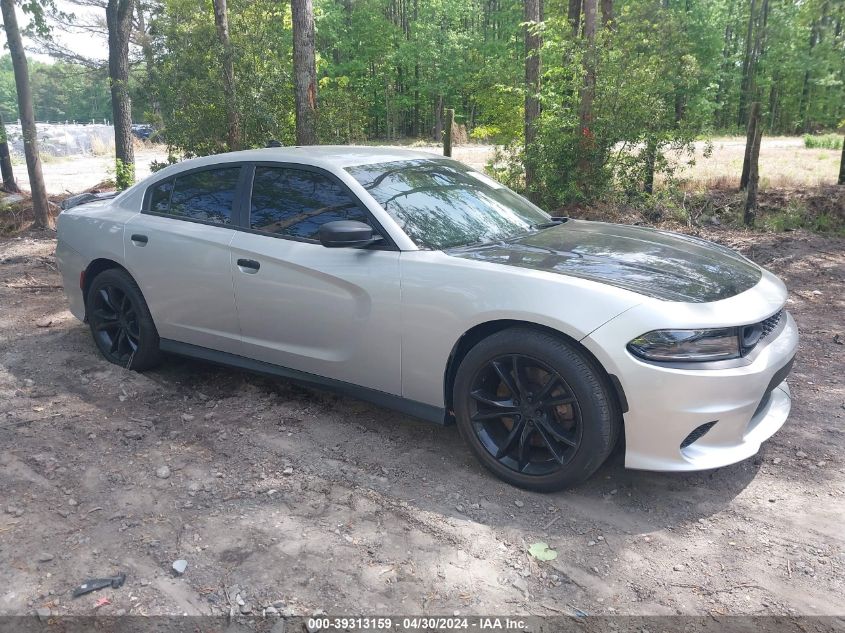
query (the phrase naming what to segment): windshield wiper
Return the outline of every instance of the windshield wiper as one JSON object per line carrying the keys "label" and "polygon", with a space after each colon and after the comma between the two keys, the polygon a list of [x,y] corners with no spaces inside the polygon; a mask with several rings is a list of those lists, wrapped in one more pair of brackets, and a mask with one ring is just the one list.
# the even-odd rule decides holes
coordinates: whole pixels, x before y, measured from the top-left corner
{"label": "windshield wiper", "polygon": [[544,229],[554,227],[566,222],[570,219],[565,216],[561,216],[555,217],[553,216],[549,222],[534,224],[532,228],[539,229]]}

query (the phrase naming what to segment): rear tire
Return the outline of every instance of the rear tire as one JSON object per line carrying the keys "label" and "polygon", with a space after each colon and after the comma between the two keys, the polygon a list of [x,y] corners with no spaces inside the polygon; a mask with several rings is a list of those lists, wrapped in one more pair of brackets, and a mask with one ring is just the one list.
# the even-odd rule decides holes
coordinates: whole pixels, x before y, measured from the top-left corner
{"label": "rear tire", "polygon": [[125,270],[114,268],[99,273],[91,283],[86,296],[86,314],[95,343],[102,354],[108,361],[132,370],[141,371],[155,366],[160,362],[159,337],[147,305],[138,286],[132,277]]}
{"label": "rear tire", "polygon": [[601,369],[577,347],[560,336],[525,327],[516,327],[501,331],[481,341],[467,353],[457,372],[453,390],[453,399],[459,432],[483,465],[504,481],[519,487],[544,492],[560,490],[582,482],[595,472],[608,457],[619,435],[621,416],[613,393]]}

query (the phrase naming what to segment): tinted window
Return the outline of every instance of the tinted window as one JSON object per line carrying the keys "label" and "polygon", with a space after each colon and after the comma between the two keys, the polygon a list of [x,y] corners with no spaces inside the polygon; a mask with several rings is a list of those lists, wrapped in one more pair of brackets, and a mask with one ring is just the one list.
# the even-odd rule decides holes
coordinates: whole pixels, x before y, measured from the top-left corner
{"label": "tinted window", "polygon": [[173,180],[167,180],[153,187],[150,200],[150,210],[159,213],[167,213],[170,205],[170,197],[173,187]]}
{"label": "tinted window", "polygon": [[239,166],[193,172],[159,184],[154,187],[150,200],[150,210],[156,212],[219,224],[231,224],[233,207],[240,170]]}
{"label": "tinted window", "polygon": [[549,221],[549,216],[527,200],[490,178],[455,161],[444,159],[418,159],[350,167],[346,170],[355,177],[397,222],[411,239],[420,247],[438,249],[481,242],[491,242],[508,239],[534,231],[535,226]]}
{"label": "tinted window", "polygon": [[287,168],[258,166],[255,172],[251,202],[251,228],[276,234],[308,239],[317,239],[319,228],[324,223],[340,220],[353,220],[367,222],[366,214],[342,187],[325,176],[316,172]]}

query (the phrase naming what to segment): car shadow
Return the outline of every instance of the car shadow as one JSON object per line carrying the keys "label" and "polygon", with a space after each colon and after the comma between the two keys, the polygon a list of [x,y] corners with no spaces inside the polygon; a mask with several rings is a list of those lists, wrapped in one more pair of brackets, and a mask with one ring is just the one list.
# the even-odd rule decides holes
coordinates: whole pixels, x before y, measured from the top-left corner
{"label": "car shadow", "polygon": [[[94,468],[100,481],[126,481],[132,485],[130,496],[103,486],[90,489],[100,507],[124,505],[138,516],[155,517],[165,509],[169,522],[190,524],[213,540],[206,554],[242,575],[263,578],[271,562],[280,568],[322,566],[326,541],[343,550],[327,578],[341,588],[352,577],[375,592],[387,586],[355,539],[377,543],[378,560],[412,558],[417,566],[440,565],[447,574],[454,564],[472,566],[474,579],[514,573],[514,564],[525,565],[527,546],[534,542],[546,542],[562,554],[544,573],[558,574],[563,590],[607,591],[609,574],[634,560],[649,565],[648,546],[679,554],[692,546],[703,556],[728,546],[730,531],[721,517],[749,513],[747,502],[734,502],[754,484],[765,460],[766,444],[759,456],[725,468],[697,473],[652,473],[624,469],[624,453],[618,448],[590,479],[575,488],[549,494],[520,490],[501,481],[485,470],[464,445],[455,426],[442,427],[357,400],[288,381],[169,355],[159,368],[140,374],[110,364],[99,355],[84,324],[67,322],[14,339],[0,355],[0,363],[17,386],[1,437],[14,443],[17,420],[31,415],[34,421],[21,428],[27,452],[49,454],[76,466],[55,483],[76,490],[75,472]],[[510,600],[523,594],[508,579],[500,598]],[[174,474],[159,481],[155,472],[165,462]],[[246,543],[243,556],[231,557],[232,543]],[[421,586],[438,582],[436,575],[421,575]],[[741,529],[755,519],[740,515]],[[17,442],[20,459],[30,458]],[[289,582],[283,573],[272,582]],[[169,532],[155,537],[167,541]]]}
{"label": "car shadow", "polygon": [[[547,532],[562,534],[562,527],[552,520],[557,512],[574,513],[603,522],[618,523],[621,530],[635,535],[704,518],[723,509],[755,479],[762,461],[760,456],[717,470],[689,473],[661,473],[629,470],[624,467],[624,450],[620,445],[590,479],[574,488],[554,493],[537,493],[518,489],[498,480],[476,461],[462,441],[454,425],[442,427],[349,397],[275,377],[270,377],[168,354],[161,366],[142,375],[158,384],[160,401],[178,404],[199,394],[205,399],[227,400],[248,399],[255,393],[273,399],[267,414],[273,416],[273,407],[298,412],[291,416],[286,413],[279,419],[306,426],[314,442],[347,442],[363,472],[402,472],[409,480],[421,482],[421,489],[411,485],[391,486],[391,494],[432,511],[485,524],[537,527],[537,510],[550,522]],[[50,358],[52,348],[65,350],[54,363],[67,369],[52,381],[53,390],[65,390],[82,399],[103,398],[83,376],[110,371],[138,375],[111,365],[101,358],[83,324],[60,330],[36,330],[31,336]],[[10,373],[28,377],[33,373],[16,363],[6,365]],[[387,440],[376,450],[367,451],[366,443],[372,444],[380,434]],[[229,420],[242,427],[250,428],[250,418]],[[485,506],[507,506],[507,512],[484,511]],[[184,433],[190,434],[192,420],[185,423]],[[385,483],[382,476],[375,479],[373,484]],[[523,511],[512,503],[521,499]],[[365,446],[357,446],[363,434]],[[110,404],[119,409],[119,399]]]}

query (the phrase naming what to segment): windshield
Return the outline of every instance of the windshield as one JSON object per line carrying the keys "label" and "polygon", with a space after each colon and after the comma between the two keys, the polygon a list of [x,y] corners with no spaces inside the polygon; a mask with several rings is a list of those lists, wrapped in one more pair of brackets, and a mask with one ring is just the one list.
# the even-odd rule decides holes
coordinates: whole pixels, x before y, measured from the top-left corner
{"label": "windshield", "polygon": [[397,222],[419,248],[442,249],[476,243],[501,241],[531,232],[536,225],[548,222],[551,218],[536,206],[494,180],[455,161],[447,159],[417,159],[355,166],[345,168]]}

